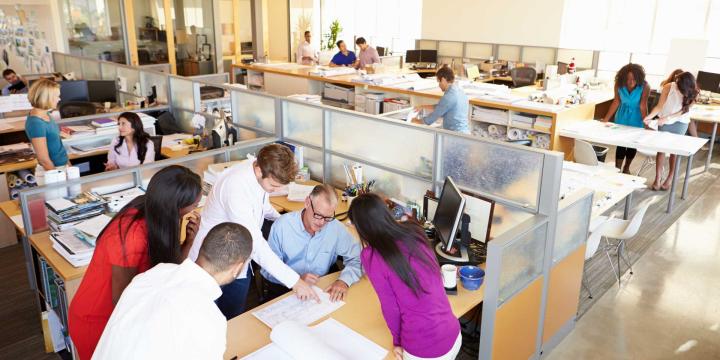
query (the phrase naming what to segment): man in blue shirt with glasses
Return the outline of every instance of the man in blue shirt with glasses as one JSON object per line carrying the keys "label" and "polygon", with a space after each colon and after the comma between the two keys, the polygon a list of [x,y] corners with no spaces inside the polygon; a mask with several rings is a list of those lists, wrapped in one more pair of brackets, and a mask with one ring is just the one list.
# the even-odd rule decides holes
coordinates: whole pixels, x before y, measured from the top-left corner
{"label": "man in blue shirt with glasses", "polygon": [[[268,241],[270,247],[284,263],[300,274],[302,280],[313,286],[320,277],[326,275],[339,256],[343,257],[344,267],[338,279],[325,290],[330,296],[331,301],[343,300],[349,287],[362,276],[360,260],[361,244],[347,230],[345,225],[334,218],[338,202],[337,195],[330,185],[317,185],[305,200],[305,209],[283,215],[273,224]],[[263,269],[261,273],[265,279],[266,301],[290,291]]]}

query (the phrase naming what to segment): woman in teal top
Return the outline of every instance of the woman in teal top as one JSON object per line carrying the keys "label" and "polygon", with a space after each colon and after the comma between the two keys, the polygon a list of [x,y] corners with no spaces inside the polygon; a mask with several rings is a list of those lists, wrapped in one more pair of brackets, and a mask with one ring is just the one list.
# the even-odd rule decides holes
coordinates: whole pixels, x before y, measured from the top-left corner
{"label": "woman in teal top", "polygon": [[46,170],[51,170],[68,164],[68,155],[62,143],[58,126],[50,114],[56,107],[60,99],[60,86],[55,82],[48,79],[41,79],[34,82],[30,88],[28,94],[28,99],[33,108],[26,120],[25,129],[26,134],[31,142],[37,158],[38,164]]}
{"label": "woman in teal top", "polygon": [[[644,128],[643,120],[647,114],[647,101],[650,90],[645,78],[645,72],[641,65],[631,63],[622,67],[615,76],[615,97],[607,113],[603,119],[604,123],[610,121],[613,116],[616,124]],[[626,174],[630,172],[630,165],[638,150],[631,148],[627,148],[618,146],[616,150],[615,163],[616,167],[622,170]]]}

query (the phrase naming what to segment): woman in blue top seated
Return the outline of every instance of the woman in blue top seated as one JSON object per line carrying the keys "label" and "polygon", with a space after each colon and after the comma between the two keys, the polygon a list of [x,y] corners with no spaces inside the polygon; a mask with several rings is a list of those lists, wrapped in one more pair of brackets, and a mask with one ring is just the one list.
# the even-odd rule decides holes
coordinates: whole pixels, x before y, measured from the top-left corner
{"label": "woman in blue top seated", "polygon": [[30,140],[37,158],[38,163],[45,171],[68,165],[68,156],[61,140],[59,128],[52,115],[60,100],[60,85],[53,81],[48,79],[39,79],[32,84],[28,92],[28,100],[33,108],[26,119],[25,130],[27,136]]}
{"label": "woman in blue top seated", "polygon": [[444,93],[438,104],[434,106],[428,105],[418,106],[416,110],[432,111],[429,115],[420,120],[413,121],[429,125],[435,122],[440,118],[444,119],[442,124],[444,129],[463,133],[470,134],[468,117],[469,107],[469,99],[460,87],[454,82],[455,78],[453,70],[447,65],[443,65],[436,73],[436,77],[440,88]]}
{"label": "woman in blue top seated", "polygon": [[329,65],[331,67],[347,66],[351,67],[355,67],[358,61],[354,52],[348,50],[346,45],[343,40],[339,40],[336,44],[339,50],[339,52],[333,56]]}
{"label": "woman in blue top seated", "polygon": [[[643,120],[647,114],[647,101],[650,89],[645,79],[645,71],[641,65],[631,63],[622,67],[615,76],[615,97],[603,121],[608,122],[615,114],[615,124],[644,128]],[[615,166],[626,174],[630,172],[630,165],[637,152],[636,149],[622,147],[618,146],[616,150]]]}

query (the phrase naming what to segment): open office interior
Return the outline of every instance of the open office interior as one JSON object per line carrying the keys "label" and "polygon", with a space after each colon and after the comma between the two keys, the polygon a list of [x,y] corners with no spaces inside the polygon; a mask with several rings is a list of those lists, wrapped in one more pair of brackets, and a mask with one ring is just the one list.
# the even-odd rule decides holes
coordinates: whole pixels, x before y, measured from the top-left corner
{"label": "open office interior", "polygon": [[720,359],[720,264],[720,155],[717,142],[720,107],[720,0],[485,0],[366,0],[0,0],[0,359],[523,359]]}

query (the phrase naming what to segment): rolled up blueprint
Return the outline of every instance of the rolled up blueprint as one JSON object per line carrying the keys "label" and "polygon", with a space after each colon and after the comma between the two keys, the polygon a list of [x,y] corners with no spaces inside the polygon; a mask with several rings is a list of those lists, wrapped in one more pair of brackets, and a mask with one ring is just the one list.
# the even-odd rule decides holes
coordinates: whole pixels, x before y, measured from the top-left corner
{"label": "rolled up blueprint", "polygon": [[519,129],[515,128],[511,128],[508,132],[508,139],[513,140],[522,140],[527,139],[527,135],[526,131]]}
{"label": "rolled up blueprint", "polygon": [[488,131],[490,136],[495,137],[500,137],[504,136],[507,132],[507,128],[505,126],[492,124],[488,126]]}
{"label": "rolled up blueprint", "polygon": [[26,182],[30,184],[34,184],[36,183],[36,179],[33,173],[29,170],[25,169],[26,170],[22,170],[18,171],[18,176]]}
{"label": "rolled up blueprint", "polygon": [[11,188],[18,187],[22,185],[24,181],[15,174],[14,173],[10,173],[7,177],[8,185]]}

